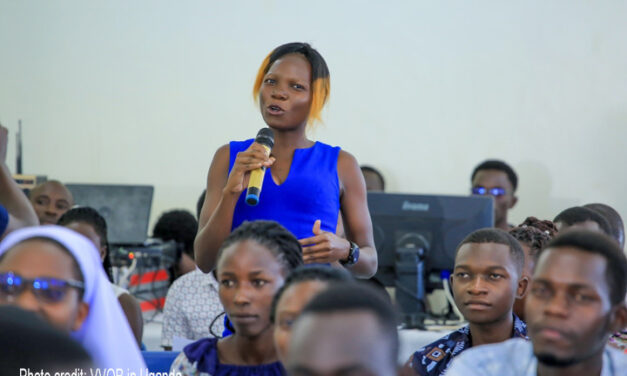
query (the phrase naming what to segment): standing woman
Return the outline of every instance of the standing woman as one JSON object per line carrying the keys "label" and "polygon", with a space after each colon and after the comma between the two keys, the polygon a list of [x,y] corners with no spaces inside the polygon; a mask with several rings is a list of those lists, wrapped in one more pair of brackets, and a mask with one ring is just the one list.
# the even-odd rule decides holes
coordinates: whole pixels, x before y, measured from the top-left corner
{"label": "standing woman", "polygon": [[[303,259],[306,264],[327,264],[348,269],[355,277],[370,278],[377,270],[377,258],[372,232],[372,226],[367,205],[365,184],[356,159],[344,150],[307,139],[306,132],[307,126],[320,118],[320,113],[328,98],[330,87],[330,77],[326,63],[320,54],[306,43],[288,43],[273,50],[261,64],[252,93],[259,104],[262,117],[274,134],[274,146],[269,156],[264,147],[252,140],[234,141],[219,148],[214,156],[208,175],[207,191],[199,222],[199,228],[194,247],[198,266],[207,273],[215,267],[218,249],[230,232],[246,220],[264,219],[278,221],[298,238],[303,246]],[[263,166],[267,167],[258,206],[248,206],[245,202],[245,191],[248,185],[250,172]],[[336,235],[340,213],[346,233],[346,240]]]}

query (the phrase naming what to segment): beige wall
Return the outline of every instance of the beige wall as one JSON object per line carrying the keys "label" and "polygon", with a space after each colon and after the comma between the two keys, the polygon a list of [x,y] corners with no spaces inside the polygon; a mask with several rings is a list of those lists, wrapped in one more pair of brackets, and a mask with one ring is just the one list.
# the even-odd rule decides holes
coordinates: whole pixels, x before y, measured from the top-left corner
{"label": "beige wall", "polygon": [[[627,4],[623,1],[528,1],[510,2],[480,1],[408,1],[404,2],[326,1],[22,1],[0,0],[0,120],[14,133],[19,118],[24,123],[24,167],[26,173],[40,173],[68,182],[154,184],[153,220],[162,211],[176,207],[193,209],[215,149],[229,140],[251,137],[264,125],[251,99],[251,85],[260,62],[273,47],[288,41],[310,41],[326,58],[332,74],[332,94],[324,122],[311,136],[353,152],[360,162],[381,167],[393,192],[467,194],[470,172],[476,163],[491,156],[508,160],[520,174],[519,204],[510,217],[514,223],[531,214],[548,219],[567,206],[594,201],[607,202],[627,217],[627,147]],[[11,137],[9,160],[13,168],[15,144]]]}

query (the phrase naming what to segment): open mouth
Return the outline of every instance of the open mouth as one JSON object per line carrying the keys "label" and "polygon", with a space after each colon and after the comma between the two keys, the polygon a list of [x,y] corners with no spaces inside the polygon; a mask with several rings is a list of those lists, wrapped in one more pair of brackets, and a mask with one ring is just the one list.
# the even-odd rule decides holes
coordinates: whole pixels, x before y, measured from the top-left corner
{"label": "open mouth", "polygon": [[267,107],[269,113],[273,115],[277,115],[281,114],[285,112],[280,106],[275,105],[271,105]]}

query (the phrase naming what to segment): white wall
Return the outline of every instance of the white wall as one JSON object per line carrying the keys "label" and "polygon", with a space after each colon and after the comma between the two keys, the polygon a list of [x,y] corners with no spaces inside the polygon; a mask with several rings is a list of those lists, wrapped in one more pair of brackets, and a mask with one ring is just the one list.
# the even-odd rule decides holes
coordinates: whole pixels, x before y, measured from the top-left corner
{"label": "white wall", "polygon": [[[627,174],[624,167],[627,157],[627,6],[624,1],[387,1],[378,3],[361,1],[137,1],[22,1],[0,0],[0,120],[14,132],[19,118],[24,124],[24,168],[26,173],[41,173],[66,182],[149,184],[156,186],[152,219],[171,207],[193,208],[205,182],[206,172],[215,149],[230,140],[252,137],[263,123],[251,99],[251,86],[259,63],[272,48],[289,41],[309,41],[325,56],[332,74],[332,94],[323,124],[312,137],[342,147],[356,155],[359,161],[382,168],[392,192],[467,194],[470,172],[476,163],[491,156],[509,161],[520,174],[519,203],[509,218],[517,223],[530,214],[549,219],[568,206],[595,201],[609,203],[627,217]],[[13,162],[15,145],[11,138],[9,160]]]}

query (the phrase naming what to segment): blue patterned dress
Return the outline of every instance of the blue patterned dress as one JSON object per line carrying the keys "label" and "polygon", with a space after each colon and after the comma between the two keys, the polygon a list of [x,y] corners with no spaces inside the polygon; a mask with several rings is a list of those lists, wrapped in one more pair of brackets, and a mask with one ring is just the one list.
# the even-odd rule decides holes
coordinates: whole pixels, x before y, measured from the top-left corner
{"label": "blue patterned dress", "polygon": [[[458,355],[472,346],[472,341],[470,331],[470,327],[467,325],[420,349],[414,353],[410,362],[413,369],[418,375],[425,376],[435,376],[444,375],[454,357]],[[527,339],[527,331],[526,324],[514,314],[514,322],[512,338],[522,338]]]}
{"label": "blue patterned dress", "polygon": [[183,350],[175,360],[171,367],[171,374],[175,374],[179,373],[184,376],[283,376],[288,375],[280,362],[251,366],[246,366],[226,364],[221,364],[219,361],[217,345],[218,339],[214,338],[205,338],[188,345]]}

